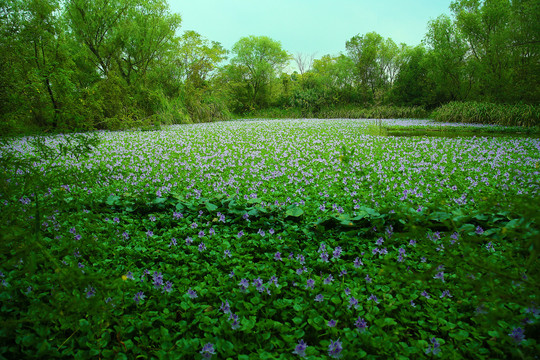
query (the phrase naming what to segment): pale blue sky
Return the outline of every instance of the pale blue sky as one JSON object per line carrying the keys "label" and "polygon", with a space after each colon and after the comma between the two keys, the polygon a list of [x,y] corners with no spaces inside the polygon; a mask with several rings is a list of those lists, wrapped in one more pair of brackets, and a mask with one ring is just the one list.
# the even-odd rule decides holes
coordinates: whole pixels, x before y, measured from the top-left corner
{"label": "pale blue sky", "polygon": [[316,59],[326,54],[337,55],[341,52],[345,52],[345,42],[355,35],[375,31],[383,36],[392,38],[398,44],[403,42],[409,45],[418,45],[424,37],[428,21],[444,13],[449,14],[449,7],[451,0],[417,0],[411,1],[397,0],[242,0],[169,0],[171,10],[182,15],[182,30],[194,30],[211,40],[220,42],[229,51],[233,44],[243,36],[254,35],[264,35],[281,42],[283,48],[293,54],[300,53],[309,54],[316,53]]}

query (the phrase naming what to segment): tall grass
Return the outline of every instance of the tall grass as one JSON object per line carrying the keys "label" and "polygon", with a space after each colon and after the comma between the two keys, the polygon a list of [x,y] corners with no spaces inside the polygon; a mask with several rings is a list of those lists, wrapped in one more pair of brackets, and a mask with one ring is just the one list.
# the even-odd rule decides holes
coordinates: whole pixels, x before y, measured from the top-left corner
{"label": "tall grass", "polygon": [[318,118],[367,118],[376,119],[417,118],[415,119],[428,117],[428,113],[423,107],[411,107],[389,106],[378,106],[374,107],[366,108],[353,107],[331,108],[322,109],[316,116]]}
{"label": "tall grass", "polygon": [[316,118],[321,119],[344,118],[358,119],[362,118],[379,119],[404,118],[427,118],[429,114],[424,108],[420,107],[381,106],[366,108],[347,106],[348,107],[325,108],[318,111],[306,111],[298,107],[284,108],[270,108],[262,109],[238,116],[242,118],[278,118],[282,119],[289,118]]}
{"label": "tall grass", "polygon": [[451,102],[436,109],[432,114],[432,118],[437,121],[444,122],[472,123],[502,125],[505,126],[522,126],[531,127],[540,125],[540,106],[519,104],[514,105],[474,102]]}

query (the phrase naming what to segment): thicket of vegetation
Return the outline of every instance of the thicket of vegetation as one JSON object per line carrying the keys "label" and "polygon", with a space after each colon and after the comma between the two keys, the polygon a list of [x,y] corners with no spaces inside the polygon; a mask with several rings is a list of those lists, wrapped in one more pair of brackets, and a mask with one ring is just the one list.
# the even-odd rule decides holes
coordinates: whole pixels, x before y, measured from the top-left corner
{"label": "thicket of vegetation", "polygon": [[[452,101],[464,102],[473,101],[495,104],[538,104],[540,98],[539,3],[533,0],[455,0],[450,6],[452,16],[443,15],[429,22],[424,41],[418,47],[399,44],[374,32],[354,36],[345,43],[345,52],[337,56],[327,55],[317,59],[305,54],[290,55],[279,42],[264,36],[243,37],[229,50],[193,31],[181,31],[181,17],[170,12],[166,0],[125,1],[115,0],[0,0],[0,61],[5,65],[0,68],[0,122],[3,133],[31,128],[70,129],[115,129],[155,123],[167,124],[208,121],[257,112],[271,112],[273,108],[285,113],[323,117],[345,114],[395,114],[372,109],[394,109],[398,115],[404,107],[418,107],[429,111]],[[283,71],[290,63],[296,63],[297,71],[289,75]]]}

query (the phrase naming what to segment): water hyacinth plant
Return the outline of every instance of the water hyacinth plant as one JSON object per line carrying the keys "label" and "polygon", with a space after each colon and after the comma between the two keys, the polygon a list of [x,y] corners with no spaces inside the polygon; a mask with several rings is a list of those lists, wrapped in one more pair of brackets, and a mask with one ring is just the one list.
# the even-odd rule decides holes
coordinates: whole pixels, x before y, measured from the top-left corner
{"label": "water hyacinth plant", "polygon": [[[298,120],[281,121],[255,120],[168,127],[154,132],[99,132],[99,142],[84,160],[61,148],[65,136],[43,137],[40,141],[49,153],[31,138],[16,138],[2,146],[1,174],[0,353],[12,358],[97,357],[248,358],[431,358],[528,358],[538,353],[538,223],[540,143],[536,137],[412,137],[375,136],[367,132],[375,121],[346,119],[322,120]],[[387,120],[389,127],[438,127],[445,125],[412,120]]]}

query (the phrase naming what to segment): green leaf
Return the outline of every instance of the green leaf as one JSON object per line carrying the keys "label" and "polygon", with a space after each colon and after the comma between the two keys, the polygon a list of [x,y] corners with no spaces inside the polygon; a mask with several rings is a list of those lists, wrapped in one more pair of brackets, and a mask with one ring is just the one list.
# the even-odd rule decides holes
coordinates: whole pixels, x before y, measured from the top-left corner
{"label": "green leaf", "polygon": [[211,203],[207,202],[205,205],[207,210],[210,212],[213,212],[217,210],[218,208],[219,207]]}
{"label": "green leaf", "polygon": [[468,338],[469,334],[467,331],[463,330],[459,330],[458,332],[450,333],[449,336],[459,341],[462,341]]}
{"label": "green leaf", "polygon": [[286,217],[298,217],[302,215],[303,215],[304,211],[299,207],[296,207],[286,210]]}

